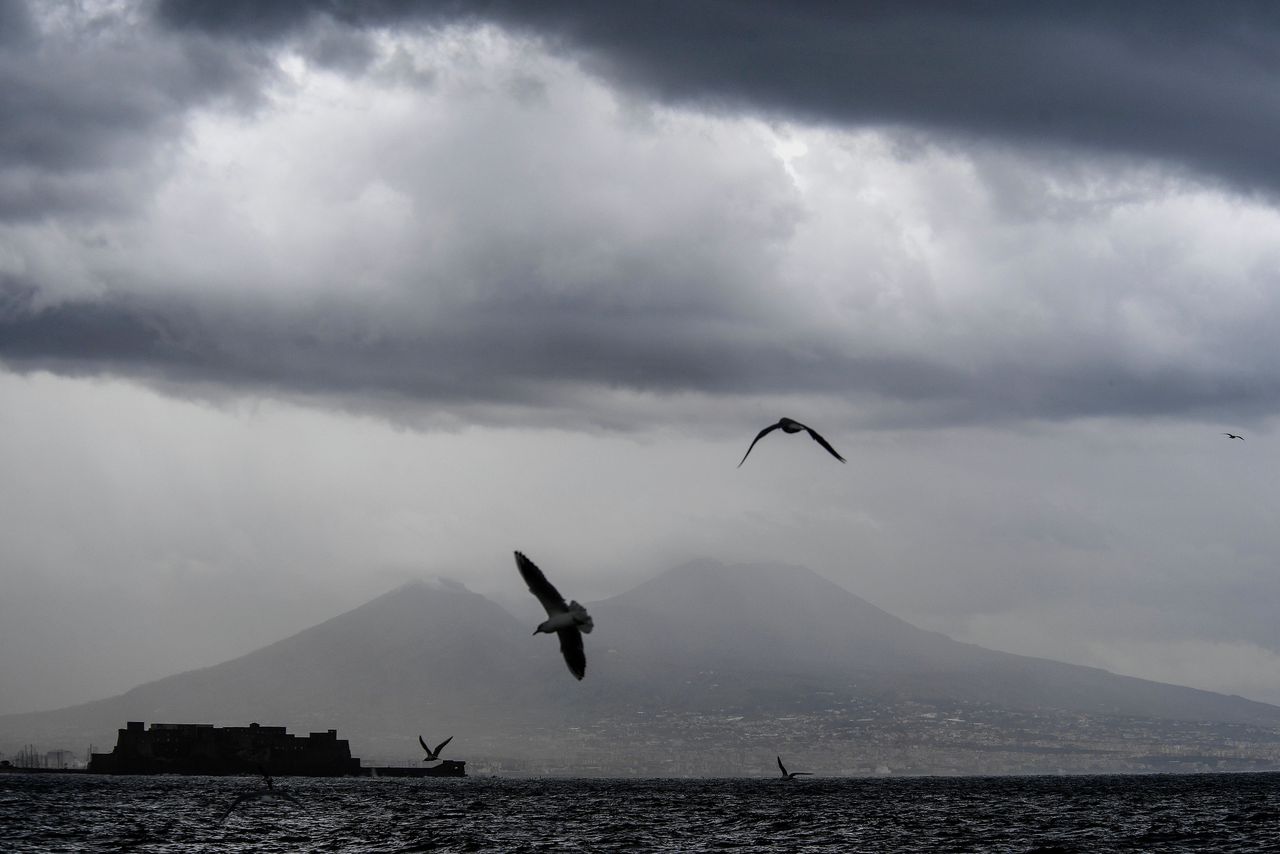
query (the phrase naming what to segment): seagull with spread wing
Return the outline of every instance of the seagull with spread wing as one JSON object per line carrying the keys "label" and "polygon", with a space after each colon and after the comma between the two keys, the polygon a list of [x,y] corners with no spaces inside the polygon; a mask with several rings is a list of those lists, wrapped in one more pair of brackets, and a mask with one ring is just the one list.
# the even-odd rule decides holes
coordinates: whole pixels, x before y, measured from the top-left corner
{"label": "seagull with spread wing", "polygon": [[1230,439],[1239,439],[1244,442],[1244,438],[1242,435],[1226,432],[1222,434]]}
{"label": "seagull with spread wing", "polygon": [[781,429],[786,433],[791,434],[803,431],[807,432],[811,438],[823,447],[834,457],[842,463],[846,462],[826,440],[814,430],[803,424],[787,417],[783,417],[776,423],[764,429],[755,437],[739,464],[739,468],[760,439],[777,429]]}
{"label": "seagull with spread wing", "polygon": [[451,741],[453,736],[448,737],[433,750],[427,744],[420,734],[419,739],[420,744],[427,755],[422,761],[427,762],[440,761],[440,751]]}
{"label": "seagull with spread wing", "polygon": [[779,755],[777,758],[777,764],[781,771],[783,779],[792,780],[799,776],[811,776],[813,772],[788,772],[781,760]]}
{"label": "seagull with spread wing", "polygon": [[521,552],[515,551],[515,559],[520,573],[530,590],[540,602],[548,614],[548,619],[537,626],[533,634],[553,632],[558,635],[562,654],[571,673],[580,680],[584,677],[586,665],[582,634],[592,632],[593,622],[584,607],[575,601],[567,603],[539,568]]}

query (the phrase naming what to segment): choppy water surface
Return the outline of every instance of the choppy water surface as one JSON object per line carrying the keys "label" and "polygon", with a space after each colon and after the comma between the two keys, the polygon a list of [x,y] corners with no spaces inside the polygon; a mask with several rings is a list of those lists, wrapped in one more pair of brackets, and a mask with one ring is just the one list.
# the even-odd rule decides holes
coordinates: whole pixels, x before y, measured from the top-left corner
{"label": "choppy water surface", "polygon": [[302,806],[275,799],[250,800],[226,815],[237,796],[261,787],[251,778],[0,775],[0,850],[18,852],[178,852],[683,851],[994,851],[1029,852],[1186,851],[1280,851],[1280,774],[1113,777],[941,778],[854,780],[531,780],[279,779],[276,787],[291,794]]}

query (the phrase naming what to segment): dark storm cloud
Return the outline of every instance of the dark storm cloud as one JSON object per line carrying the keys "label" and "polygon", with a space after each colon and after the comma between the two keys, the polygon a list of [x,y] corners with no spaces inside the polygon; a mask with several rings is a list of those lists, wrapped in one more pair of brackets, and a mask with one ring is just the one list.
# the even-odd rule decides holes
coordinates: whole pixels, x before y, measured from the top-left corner
{"label": "dark storm cloud", "polygon": [[541,34],[613,80],[673,101],[714,109],[753,111],[806,121],[841,124],[899,124],[1021,143],[1064,145],[1166,159],[1247,188],[1280,189],[1280,7],[1267,2],[1203,3],[1131,2],[1027,3],[925,3],[665,2],[643,3],[545,2],[344,2],[337,0],[272,4],[161,0],[158,16],[177,30],[266,39],[280,37],[320,17],[357,25],[391,25],[404,21],[492,21],[508,28]]}
{"label": "dark storm cloud", "polygon": [[[851,353],[803,335],[768,334],[767,327],[690,311],[634,313],[613,317],[590,304],[567,300],[515,309],[494,302],[462,309],[412,331],[396,330],[349,299],[318,300],[305,310],[288,311],[133,295],[35,308],[36,289],[11,280],[0,286],[0,363],[17,371],[45,370],[72,375],[118,374],[163,383],[208,383],[257,393],[359,399],[376,410],[387,399],[411,400],[429,409],[495,403],[554,408],[580,388],[733,395],[821,394],[855,399],[860,395],[897,403],[867,420],[868,425],[893,426],[1000,422],[1012,418],[1069,418],[1093,415],[1152,416],[1230,411],[1242,417],[1273,411],[1280,401],[1280,381],[1248,375],[1200,377],[1189,371],[1142,372],[1101,360],[1095,365],[1030,363],[963,370],[921,358]],[[570,403],[588,418],[610,422],[606,401],[597,412],[580,400]]]}
{"label": "dark storm cloud", "polygon": [[166,143],[180,133],[187,109],[223,97],[249,104],[256,97],[264,56],[249,49],[228,50],[226,45],[198,34],[159,39],[144,21],[113,13],[79,17],[40,28],[26,5],[15,0],[0,2],[0,191],[0,221],[36,220],[50,213],[90,214],[130,207],[141,197],[139,187],[150,183],[149,171]]}
{"label": "dark storm cloud", "polygon": [[358,73],[363,72],[373,60],[376,52],[368,36],[353,30],[331,24],[316,27],[302,45],[302,53],[319,67],[341,72]]}
{"label": "dark storm cloud", "polygon": [[380,330],[386,321],[369,315],[351,302],[336,300],[287,314],[210,304],[201,307],[164,298],[115,297],[94,301],[69,302],[43,309],[33,307],[36,289],[12,281],[0,286],[0,359],[15,369],[45,369],[74,374],[117,373],[179,381],[210,381],[288,393],[399,395],[441,404],[498,398],[511,402],[555,401],[555,386],[614,384],[636,389],[729,392],[748,388],[784,389],[798,359],[784,352],[746,345],[747,330],[730,328],[714,318],[691,313],[610,318],[591,307],[568,303],[500,310],[494,304],[458,311],[409,335]]}
{"label": "dark storm cloud", "polygon": [[[367,219],[369,235],[406,227],[407,270],[441,270],[427,284],[393,270],[386,293],[418,288],[418,295],[374,304],[307,290],[324,260],[343,260],[329,237],[268,248],[201,240],[225,226],[214,216],[189,213],[199,232],[166,231],[191,267],[149,266],[152,245],[115,267],[90,268],[91,286],[64,285],[44,262],[81,234],[0,268],[0,358],[12,369],[125,374],[166,382],[207,382],[290,394],[396,396],[433,403],[485,402],[552,406],[583,387],[719,395],[816,395],[887,402],[871,419],[926,424],[1105,414],[1269,413],[1280,407],[1280,383],[1264,370],[1274,343],[1240,334],[1278,313],[1266,297],[1211,321],[1160,313],[1180,296],[1157,294],[1133,311],[1150,327],[1174,327],[1187,344],[1150,344],[1096,319],[1093,304],[1115,304],[1122,288],[1049,278],[1038,294],[1016,275],[968,300],[931,303],[933,293],[956,285],[922,265],[918,288],[892,265],[867,272],[892,242],[831,248],[832,258],[855,253],[865,305],[893,304],[902,283],[906,335],[895,337],[895,310],[847,311],[821,325],[789,303],[804,301],[760,247],[789,240],[805,216],[781,167],[721,175],[677,226],[628,229],[630,212],[652,209],[662,225],[681,211],[654,203],[692,183],[694,168],[653,161],[627,183],[628,155],[615,136],[553,136],[555,116],[527,137],[533,154],[499,144],[528,130],[524,125],[478,122],[474,135],[424,134],[378,150],[377,176],[408,212]],[[135,16],[117,12],[48,26],[13,0],[0,3],[0,113],[0,223],[117,211],[146,200],[148,165],[183,133],[190,110],[225,97],[250,105],[275,66],[274,42],[282,41],[325,68],[358,75],[376,61],[373,26],[492,21],[512,30],[532,32],[616,82],[684,104],[842,124],[909,125],[958,135],[1162,156],[1238,182],[1271,186],[1280,109],[1273,44],[1280,12],[1267,5],[1073,4],[1050,10],[1033,4],[846,4],[352,3],[160,2]],[[281,258],[292,248],[301,299],[273,298],[269,278],[253,290],[255,251]],[[985,177],[1011,211],[1037,194]],[[1023,315],[1062,317],[1042,330],[1052,346],[1015,328]],[[545,83],[512,75],[506,86],[536,104]],[[355,159],[320,154],[327,172],[355,169]],[[980,306],[1022,300],[1029,309],[1003,315]],[[565,272],[555,264],[578,252],[588,272]],[[607,186],[606,201],[580,199],[575,189]],[[299,162],[320,148],[312,136],[291,158]],[[286,219],[328,215],[296,207]],[[421,248],[441,234],[440,256]]]}

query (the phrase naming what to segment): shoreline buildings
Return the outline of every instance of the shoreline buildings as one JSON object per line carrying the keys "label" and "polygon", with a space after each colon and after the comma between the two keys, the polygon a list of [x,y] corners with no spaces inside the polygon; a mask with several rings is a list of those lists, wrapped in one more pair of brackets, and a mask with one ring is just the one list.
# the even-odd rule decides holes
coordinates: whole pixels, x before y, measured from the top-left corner
{"label": "shoreline buildings", "polygon": [[148,729],[142,721],[130,721],[118,734],[117,744],[111,753],[94,753],[89,764],[90,773],[121,774],[153,774],[164,773],[220,775],[268,773],[272,775],[318,777],[362,774],[359,759],[351,756],[348,740],[338,739],[336,729],[303,737],[287,734],[285,727],[261,726],[255,722],[246,727],[217,727],[207,724],[177,724],[153,723]]}

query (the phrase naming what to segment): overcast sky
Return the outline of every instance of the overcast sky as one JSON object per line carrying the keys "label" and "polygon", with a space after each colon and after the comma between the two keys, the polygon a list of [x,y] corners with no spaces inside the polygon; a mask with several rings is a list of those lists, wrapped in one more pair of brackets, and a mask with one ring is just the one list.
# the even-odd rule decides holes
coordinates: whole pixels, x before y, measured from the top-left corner
{"label": "overcast sky", "polygon": [[[412,577],[448,576],[514,607],[528,607],[510,552],[524,549],[576,599],[603,599],[693,556],[802,563],[912,623],[985,645],[1280,703],[1280,451],[1280,11],[1273,3],[865,4],[770,2],[125,2],[0,0],[0,714],[97,699],[157,677],[239,655],[361,603]],[[841,466],[807,438],[772,435],[735,469],[754,433],[785,414],[817,427],[849,461]]]}

